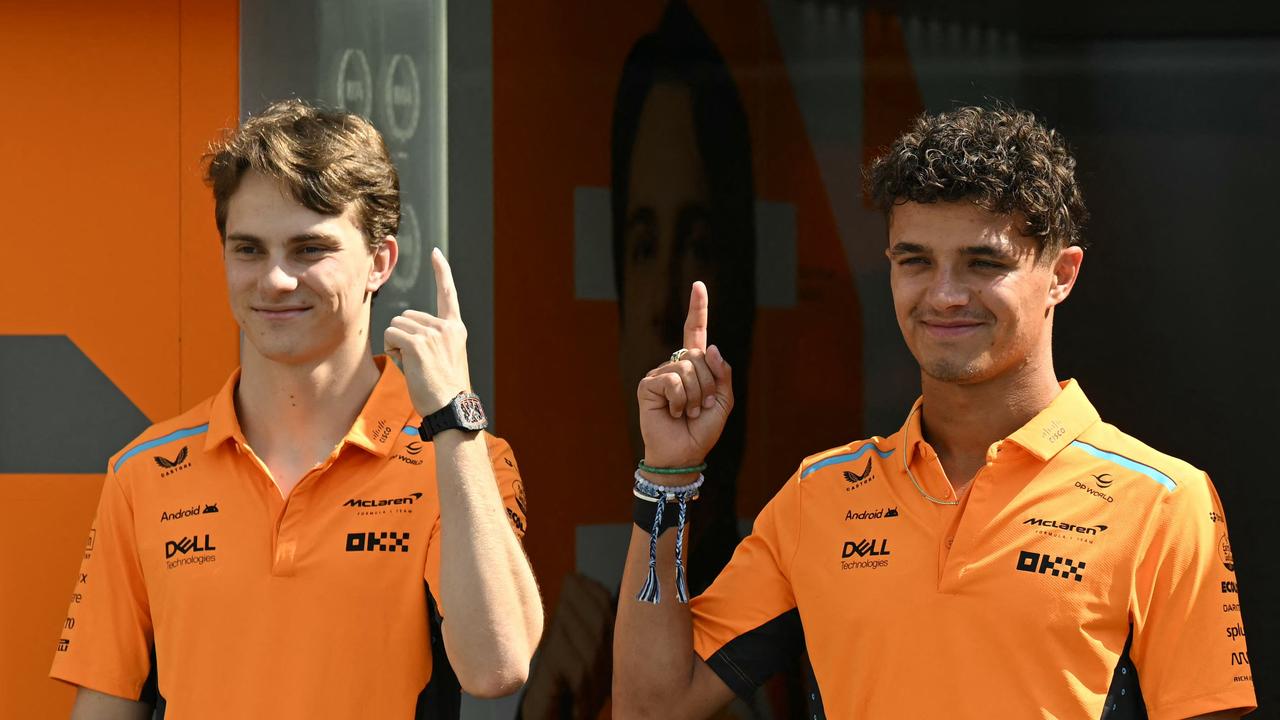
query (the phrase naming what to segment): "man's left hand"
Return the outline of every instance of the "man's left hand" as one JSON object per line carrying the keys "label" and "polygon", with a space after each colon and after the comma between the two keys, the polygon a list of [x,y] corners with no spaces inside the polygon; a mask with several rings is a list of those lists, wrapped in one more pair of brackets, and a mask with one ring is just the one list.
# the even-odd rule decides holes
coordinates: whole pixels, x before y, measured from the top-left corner
{"label": "man's left hand", "polygon": [[456,290],[450,267],[442,252],[437,248],[432,251],[432,262],[436,279],[438,316],[410,309],[393,318],[384,335],[384,344],[387,354],[401,363],[415,410],[424,417],[441,409],[460,393],[471,389],[466,351],[467,331],[461,319]]}

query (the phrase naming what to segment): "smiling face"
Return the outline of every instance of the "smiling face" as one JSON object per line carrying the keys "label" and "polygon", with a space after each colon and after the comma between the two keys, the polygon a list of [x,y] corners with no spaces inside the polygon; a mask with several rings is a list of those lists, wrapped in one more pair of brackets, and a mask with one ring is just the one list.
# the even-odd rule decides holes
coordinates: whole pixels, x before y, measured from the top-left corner
{"label": "smiling face", "polygon": [[275,362],[293,365],[319,363],[343,348],[364,347],[368,340],[371,293],[385,283],[395,263],[397,249],[394,238],[387,238],[379,249],[371,252],[350,208],[340,216],[325,215],[306,208],[290,196],[278,182],[252,170],[246,173],[228,203],[224,262],[231,308],[247,342],[247,350]]}
{"label": "smiling face", "polygon": [[897,319],[906,343],[927,377],[946,383],[971,384],[993,380],[1033,364],[1051,364],[1052,309],[1070,293],[1084,253],[1079,247],[1068,247],[1050,256],[1037,257],[1038,242],[1019,233],[1015,216],[996,215],[967,202],[907,203],[894,207],[890,219],[888,256],[891,262],[891,283]]}

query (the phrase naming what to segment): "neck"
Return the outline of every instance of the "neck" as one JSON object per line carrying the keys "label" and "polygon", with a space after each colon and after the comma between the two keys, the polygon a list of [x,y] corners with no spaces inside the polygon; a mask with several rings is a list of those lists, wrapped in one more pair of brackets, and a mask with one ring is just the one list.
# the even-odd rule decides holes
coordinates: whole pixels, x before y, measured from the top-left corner
{"label": "neck", "polygon": [[985,462],[988,448],[1022,427],[1050,404],[1061,390],[1047,353],[1043,360],[1033,359],[1016,370],[984,382],[968,384],[947,383],[922,374],[923,404],[921,425],[924,436],[937,453],[954,486],[959,490]]}
{"label": "neck", "polygon": [[380,374],[367,341],[362,347],[344,348],[316,362],[297,364],[287,364],[265,358],[247,345],[235,398],[238,419],[248,443],[262,459],[281,457],[313,463],[323,459],[350,429],[377,382]]}

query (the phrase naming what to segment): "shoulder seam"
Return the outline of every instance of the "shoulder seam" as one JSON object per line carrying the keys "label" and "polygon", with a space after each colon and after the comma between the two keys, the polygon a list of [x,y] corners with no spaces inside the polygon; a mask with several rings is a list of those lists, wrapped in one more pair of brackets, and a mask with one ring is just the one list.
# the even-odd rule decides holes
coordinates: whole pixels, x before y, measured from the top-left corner
{"label": "shoulder seam", "polygon": [[126,461],[139,453],[167,443],[207,432],[210,423],[206,422],[200,425],[173,431],[163,436],[140,443],[122,453],[112,465],[112,473],[117,472]]}
{"label": "shoulder seam", "polygon": [[1109,461],[1150,478],[1171,492],[1178,490],[1178,483],[1170,476],[1157,468],[1112,451],[1102,449],[1078,439],[1072,441],[1071,445],[1097,458]]}
{"label": "shoulder seam", "polygon": [[817,470],[833,465],[856,461],[865,455],[868,450],[872,450],[883,459],[892,455],[896,451],[891,449],[887,451],[880,450],[874,441],[868,440],[855,450],[835,450],[818,454],[808,465],[802,464],[800,471],[799,480],[803,479]]}

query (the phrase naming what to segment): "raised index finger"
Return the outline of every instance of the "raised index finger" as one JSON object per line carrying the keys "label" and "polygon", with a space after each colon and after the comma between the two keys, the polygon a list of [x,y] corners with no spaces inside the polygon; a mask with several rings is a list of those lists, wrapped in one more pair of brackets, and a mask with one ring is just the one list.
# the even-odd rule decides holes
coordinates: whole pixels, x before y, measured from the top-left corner
{"label": "raised index finger", "polygon": [[684,328],[684,348],[693,349],[705,350],[707,346],[707,333],[709,298],[705,284],[700,281],[695,281],[692,286],[688,312]]}
{"label": "raised index finger", "polygon": [[450,265],[441,250],[437,246],[432,253],[432,261],[435,274],[437,293],[437,300],[436,315],[443,319],[460,319],[460,310],[455,286]]}

